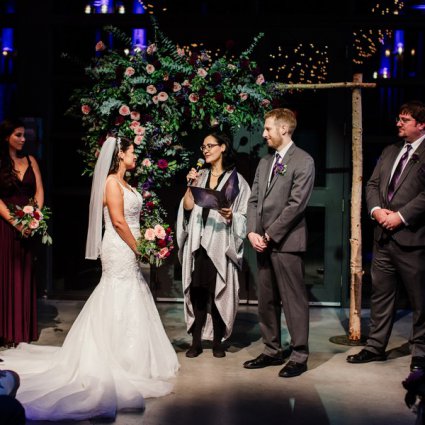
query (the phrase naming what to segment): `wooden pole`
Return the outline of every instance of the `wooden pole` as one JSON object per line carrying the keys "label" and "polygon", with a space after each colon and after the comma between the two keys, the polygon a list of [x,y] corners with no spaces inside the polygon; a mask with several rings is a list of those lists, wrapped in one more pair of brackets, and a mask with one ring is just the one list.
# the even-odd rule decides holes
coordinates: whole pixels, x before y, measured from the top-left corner
{"label": "wooden pole", "polygon": [[350,301],[349,324],[349,335],[331,337],[330,341],[338,344],[351,345],[361,345],[361,296],[363,271],[362,266],[361,212],[362,190],[363,177],[362,173],[363,165],[362,140],[362,115],[361,88],[377,88],[377,83],[362,83],[362,74],[354,74],[352,82],[323,83],[313,84],[292,84],[276,83],[275,88],[282,91],[301,90],[309,90],[345,88],[352,89],[352,162],[353,166],[352,179],[351,204],[350,271]]}
{"label": "wooden pole", "polygon": [[[351,201],[351,233],[350,244],[351,248],[350,265],[350,274],[351,278],[350,295],[349,332],[348,338],[351,342],[359,342],[361,338],[361,296],[363,271],[362,266],[362,250],[361,217],[362,187],[363,179],[362,126],[362,114],[361,89],[357,87],[352,90],[352,178]],[[362,74],[355,74],[353,79],[354,83],[361,83],[362,79]]]}

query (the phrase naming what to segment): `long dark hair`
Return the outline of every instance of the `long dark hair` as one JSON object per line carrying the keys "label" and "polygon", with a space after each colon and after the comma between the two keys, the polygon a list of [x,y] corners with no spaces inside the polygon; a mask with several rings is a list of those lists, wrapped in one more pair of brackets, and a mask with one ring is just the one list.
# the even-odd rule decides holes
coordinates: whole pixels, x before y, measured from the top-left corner
{"label": "long dark hair", "polygon": [[14,162],[10,156],[9,149],[9,144],[6,139],[12,135],[15,130],[20,127],[24,127],[23,122],[16,118],[10,118],[4,120],[0,125],[0,189],[8,189],[15,183],[17,178],[18,178],[16,170],[14,168]]}
{"label": "long dark hair", "polygon": [[226,132],[218,130],[213,130],[208,132],[205,137],[211,136],[215,138],[217,142],[221,145],[225,144],[226,148],[222,155],[222,161],[223,169],[226,171],[233,169],[235,166],[236,159],[236,155],[230,135]]}
{"label": "long dark hair", "polygon": [[124,153],[128,150],[133,143],[133,141],[127,138],[122,137],[118,137],[117,140],[116,146],[114,152],[111,162],[111,165],[108,174],[113,174],[117,172],[119,168],[119,164],[120,162],[118,153],[121,151]]}

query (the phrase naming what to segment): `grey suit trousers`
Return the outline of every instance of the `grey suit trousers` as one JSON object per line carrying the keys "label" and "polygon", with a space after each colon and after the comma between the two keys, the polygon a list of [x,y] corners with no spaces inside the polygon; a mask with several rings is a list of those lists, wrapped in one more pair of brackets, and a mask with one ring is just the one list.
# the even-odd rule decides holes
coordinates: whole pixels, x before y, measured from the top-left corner
{"label": "grey suit trousers", "polygon": [[285,317],[290,338],[290,346],[291,352],[289,360],[301,363],[307,362],[309,352],[308,347],[309,321],[309,306],[307,293],[304,281],[304,265],[301,253],[291,253],[267,251],[258,255],[258,275],[259,279],[258,298],[260,327],[265,347],[264,354],[274,357],[282,357],[281,332],[281,316],[282,306]]}

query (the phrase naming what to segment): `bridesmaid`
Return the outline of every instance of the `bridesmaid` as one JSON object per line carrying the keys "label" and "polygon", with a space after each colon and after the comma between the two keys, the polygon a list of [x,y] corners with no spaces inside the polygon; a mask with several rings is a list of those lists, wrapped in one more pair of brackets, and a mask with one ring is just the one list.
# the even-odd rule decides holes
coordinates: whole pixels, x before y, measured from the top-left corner
{"label": "bridesmaid", "polygon": [[31,231],[23,231],[21,225],[14,225],[8,208],[10,204],[23,206],[27,204],[30,199],[34,199],[41,209],[44,202],[44,193],[41,175],[37,162],[33,156],[21,154],[25,141],[25,129],[23,123],[17,120],[7,119],[0,124],[0,267],[0,345],[10,346],[22,342],[30,342],[38,339],[36,300],[36,287],[34,278],[33,259],[29,237]]}

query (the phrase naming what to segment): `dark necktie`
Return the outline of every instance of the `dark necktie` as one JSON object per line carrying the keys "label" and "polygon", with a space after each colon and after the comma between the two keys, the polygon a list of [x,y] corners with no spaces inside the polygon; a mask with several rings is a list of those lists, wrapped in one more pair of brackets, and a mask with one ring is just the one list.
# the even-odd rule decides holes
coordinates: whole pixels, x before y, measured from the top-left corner
{"label": "dark necktie", "polygon": [[397,165],[390,182],[388,187],[388,191],[387,198],[388,196],[388,201],[391,201],[394,194],[395,189],[399,180],[403,170],[407,162],[409,156],[409,152],[412,147],[409,143],[405,145],[406,150],[401,157]]}

